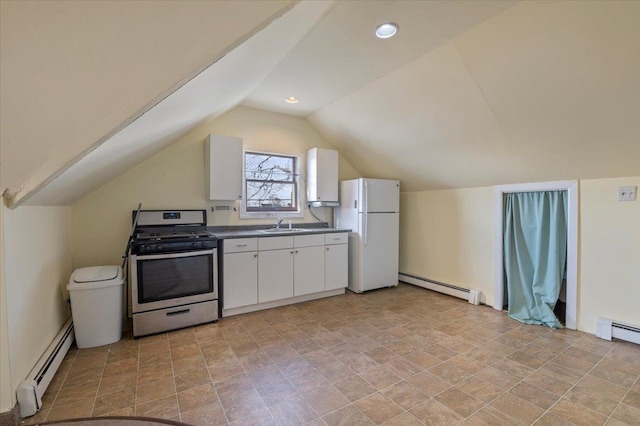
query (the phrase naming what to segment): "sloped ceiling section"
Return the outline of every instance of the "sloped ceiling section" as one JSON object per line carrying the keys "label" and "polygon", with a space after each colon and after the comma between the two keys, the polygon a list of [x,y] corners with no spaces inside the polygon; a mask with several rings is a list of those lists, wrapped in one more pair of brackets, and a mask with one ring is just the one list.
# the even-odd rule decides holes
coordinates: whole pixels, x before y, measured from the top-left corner
{"label": "sloped ceiling section", "polygon": [[[243,103],[244,105],[292,115],[305,116],[344,97],[396,69],[410,62],[495,15],[514,5],[515,1],[495,0],[418,1],[412,0],[377,0],[373,1],[340,1],[327,17],[320,22],[308,36],[304,38],[264,81]],[[381,41],[373,35],[375,28],[379,23],[390,21],[400,24],[399,36]],[[294,95],[302,101],[294,105],[283,102],[284,96]]]}
{"label": "sloped ceiling section", "polygon": [[287,13],[273,22],[166,98],[125,128],[106,141],[68,169],[26,202],[31,205],[68,205],[73,203],[135,165],[169,145],[205,120],[220,115],[240,103],[265,77],[333,5],[333,1],[311,1],[297,4]]}
{"label": "sloped ceiling section", "polygon": [[[630,176],[640,175],[640,10],[640,2],[594,1],[305,1],[254,1],[232,2],[1,2],[1,81],[0,190],[8,187],[15,201],[36,204],[70,204],[173,141],[207,117],[213,117],[239,104],[305,117],[366,177],[401,178],[403,191],[472,187],[533,181]],[[377,24],[388,19],[401,25],[397,37],[378,41],[371,33]],[[302,99],[297,105],[285,105],[282,98],[292,95]]]}
{"label": "sloped ceiling section", "polygon": [[0,188],[8,188],[12,196],[19,199],[37,189],[59,171],[75,161],[82,153],[95,147],[192,77],[294,5],[290,0],[225,2],[158,2],[138,1],[116,2],[26,2],[9,0],[0,2],[0,90],[0,155]]}
{"label": "sloped ceiling section", "polygon": [[640,6],[640,2],[524,2],[512,7],[432,51],[310,115],[309,120],[338,147],[345,157],[366,177],[400,178],[404,191],[470,187],[532,181],[640,175]]}

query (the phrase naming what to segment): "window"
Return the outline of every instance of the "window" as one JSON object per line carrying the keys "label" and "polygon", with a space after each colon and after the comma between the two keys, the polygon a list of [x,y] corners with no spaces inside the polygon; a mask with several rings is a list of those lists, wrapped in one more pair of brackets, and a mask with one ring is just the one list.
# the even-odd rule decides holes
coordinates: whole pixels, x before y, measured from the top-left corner
{"label": "window", "polygon": [[245,155],[244,174],[244,209],[245,217],[273,216],[265,213],[273,212],[278,213],[299,213],[298,168],[299,158],[294,156],[246,151]]}

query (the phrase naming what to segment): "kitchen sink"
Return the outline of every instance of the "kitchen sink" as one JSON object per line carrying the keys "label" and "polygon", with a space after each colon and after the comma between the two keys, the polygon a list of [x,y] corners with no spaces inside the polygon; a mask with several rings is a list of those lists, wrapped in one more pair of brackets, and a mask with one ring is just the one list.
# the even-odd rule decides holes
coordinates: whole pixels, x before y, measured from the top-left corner
{"label": "kitchen sink", "polygon": [[258,230],[259,232],[270,233],[279,233],[298,232],[305,232],[309,231],[308,229],[300,228],[270,228],[268,229]]}

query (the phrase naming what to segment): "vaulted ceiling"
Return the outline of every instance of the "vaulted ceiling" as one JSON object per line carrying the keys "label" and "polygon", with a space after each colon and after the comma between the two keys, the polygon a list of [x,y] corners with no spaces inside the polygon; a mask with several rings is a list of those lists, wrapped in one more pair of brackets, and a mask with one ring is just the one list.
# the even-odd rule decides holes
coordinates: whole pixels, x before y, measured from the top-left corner
{"label": "vaulted ceiling", "polygon": [[[640,157],[640,2],[387,1],[209,2],[183,4],[171,2],[51,3],[2,2],[2,85],[0,187],[8,188],[17,203],[69,204],[166,146],[197,124],[240,104],[305,117],[365,176],[401,178],[404,191],[467,187],[534,181],[639,175]],[[390,20],[401,26],[397,37],[380,41],[372,35],[376,24]],[[301,101],[293,106],[283,102],[285,96],[298,96]]]}
{"label": "vaulted ceiling", "polygon": [[569,2],[521,2],[415,60],[312,114],[309,119],[323,134],[327,135],[362,174],[380,177],[400,176],[405,191],[469,187],[511,183],[640,175],[640,2]]}

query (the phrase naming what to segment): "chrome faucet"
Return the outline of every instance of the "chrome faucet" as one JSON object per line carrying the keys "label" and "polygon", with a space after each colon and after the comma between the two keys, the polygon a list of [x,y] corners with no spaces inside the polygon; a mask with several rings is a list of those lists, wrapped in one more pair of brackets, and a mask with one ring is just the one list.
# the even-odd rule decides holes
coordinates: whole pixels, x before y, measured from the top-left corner
{"label": "chrome faucet", "polygon": [[278,229],[279,229],[282,222],[283,222],[283,218],[277,218],[276,224],[275,228]]}

